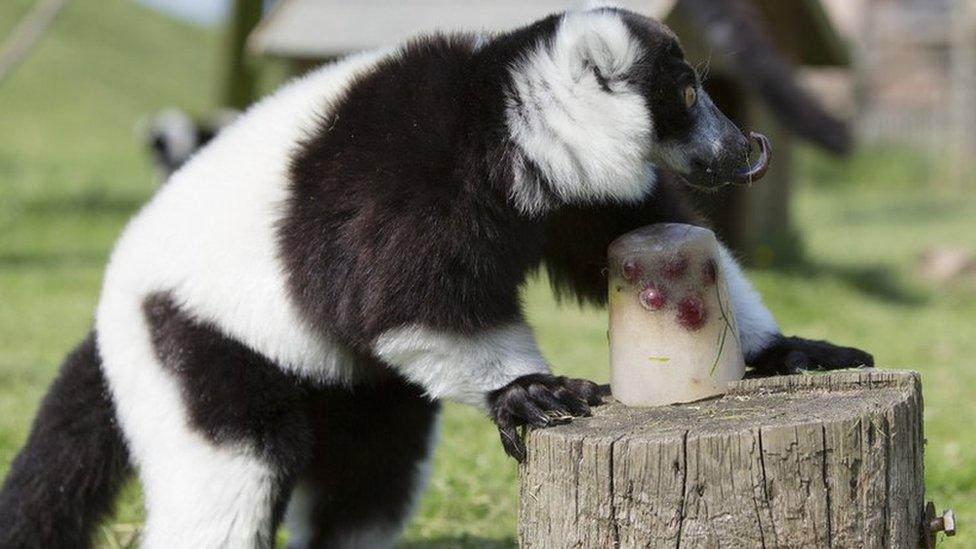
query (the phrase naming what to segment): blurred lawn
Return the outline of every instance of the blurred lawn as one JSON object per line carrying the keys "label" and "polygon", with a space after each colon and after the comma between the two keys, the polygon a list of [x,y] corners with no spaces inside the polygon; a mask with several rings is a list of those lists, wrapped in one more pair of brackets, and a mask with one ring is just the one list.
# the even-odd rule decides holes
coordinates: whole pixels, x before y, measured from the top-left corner
{"label": "blurred lawn", "polygon": [[[0,86],[0,472],[4,471],[24,438],[37,404],[62,357],[89,329],[103,265],[111,245],[125,221],[153,190],[150,171],[132,131],[139,116],[172,104],[203,113],[214,97],[217,46],[216,35],[168,20],[124,0],[74,0],[27,64]],[[965,426],[975,424],[976,293],[962,288],[931,288],[911,280],[912,258],[924,246],[940,242],[973,247],[976,228],[976,194],[939,186],[927,161],[903,151],[866,151],[842,165],[808,152],[801,155],[797,214],[811,261],[791,270],[754,272],[754,279],[786,331],[861,346],[873,350],[881,366],[920,369],[925,385],[928,495],[941,507],[953,505],[965,526],[976,511],[976,431]],[[515,542],[516,467],[502,455],[495,431],[476,411],[448,405],[431,486],[408,532],[407,546],[510,546]],[[544,351],[559,372],[607,380],[604,313],[555,305],[544,282],[534,281],[526,289],[526,306]],[[128,487],[112,529],[119,533],[141,518],[138,488]],[[0,37],[32,2],[28,0],[4,0],[0,5]],[[965,527],[952,546],[976,546]]]}

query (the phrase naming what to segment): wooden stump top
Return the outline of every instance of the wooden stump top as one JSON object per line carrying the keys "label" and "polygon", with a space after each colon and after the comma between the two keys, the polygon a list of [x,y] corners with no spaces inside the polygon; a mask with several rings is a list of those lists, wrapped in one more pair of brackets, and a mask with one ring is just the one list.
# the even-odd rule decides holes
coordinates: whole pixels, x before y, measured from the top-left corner
{"label": "wooden stump top", "polygon": [[653,408],[628,408],[615,402],[594,409],[593,417],[528,433],[528,459],[521,469],[520,540],[524,547],[738,546],[897,546],[917,544],[924,493],[922,475],[921,384],[915,371],[867,370],[778,377],[738,381],[725,396],[695,403]]}

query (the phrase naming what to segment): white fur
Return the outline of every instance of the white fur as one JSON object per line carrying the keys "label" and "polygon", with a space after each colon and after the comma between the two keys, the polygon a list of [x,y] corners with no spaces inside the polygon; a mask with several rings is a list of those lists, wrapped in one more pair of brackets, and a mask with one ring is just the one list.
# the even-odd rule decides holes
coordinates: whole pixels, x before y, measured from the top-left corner
{"label": "white fur", "polygon": [[286,194],[288,157],[292,148],[316,122],[316,117],[355,74],[375,64],[383,52],[358,56],[315,72],[258,104],[219,136],[205,152],[180,169],[128,226],[111,257],[96,315],[96,329],[105,372],[128,445],[144,485],[148,513],[146,547],[253,547],[269,536],[271,499],[275,489],[272,470],[244,448],[216,447],[190,429],[178,384],[157,361],[141,306],[147,294],[170,290],[182,307],[201,320],[213,323],[223,332],[288,369],[312,380],[352,383],[352,370],[346,351],[320,335],[304,321],[289,298],[273,238]]}
{"label": "white fur", "polygon": [[741,348],[746,357],[752,357],[767,347],[770,342],[780,331],[773,315],[763,304],[761,297],[748,280],[739,265],[730,252],[725,246],[720,245],[719,250],[720,269],[724,274],[727,282],[737,327],[739,331]]}
{"label": "white fur", "polygon": [[[605,201],[636,202],[647,196],[653,189],[653,175],[648,160],[652,143],[652,120],[644,99],[620,78],[641,54],[641,47],[617,14],[597,11],[574,11],[564,15],[551,45],[544,42],[512,69],[514,91],[507,99],[507,123],[513,139],[524,158],[516,155],[513,168],[517,176],[511,197],[514,204],[528,215],[540,214],[555,206],[526,167],[527,160],[539,168],[560,203],[589,203]],[[612,91],[603,90],[592,70],[593,65],[598,68]]]}
{"label": "white fur", "polygon": [[405,377],[423,387],[431,398],[444,398],[484,408],[488,392],[502,387],[521,376],[549,372],[549,367],[539,351],[530,328],[524,324],[518,323],[472,335],[454,334],[430,329],[420,325],[413,325],[384,332],[374,341],[373,349],[377,356],[400,371]]}

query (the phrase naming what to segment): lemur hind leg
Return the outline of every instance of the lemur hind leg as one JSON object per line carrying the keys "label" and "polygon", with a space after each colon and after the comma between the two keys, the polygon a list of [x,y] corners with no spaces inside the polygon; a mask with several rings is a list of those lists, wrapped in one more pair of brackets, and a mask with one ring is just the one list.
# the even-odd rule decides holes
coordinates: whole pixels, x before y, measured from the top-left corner
{"label": "lemur hind leg", "polygon": [[133,435],[133,449],[143,482],[148,518],[142,546],[150,548],[180,547],[273,548],[275,530],[297,472],[304,467],[312,444],[304,407],[306,391],[300,383],[269,360],[181,310],[169,293],[150,295],[142,307],[148,323],[157,364],[146,365],[145,369],[159,370],[159,376],[137,389],[142,395],[127,394],[125,404],[139,423],[128,422]]}
{"label": "lemur hind leg", "polygon": [[424,396],[419,388],[390,373],[381,379],[351,388],[324,388],[311,393],[308,410],[314,437],[312,460],[292,494],[285,520],[289,549],[320,548],[379,548],[391,546],[401,532],[425,483],[436,434],[439,404]]}

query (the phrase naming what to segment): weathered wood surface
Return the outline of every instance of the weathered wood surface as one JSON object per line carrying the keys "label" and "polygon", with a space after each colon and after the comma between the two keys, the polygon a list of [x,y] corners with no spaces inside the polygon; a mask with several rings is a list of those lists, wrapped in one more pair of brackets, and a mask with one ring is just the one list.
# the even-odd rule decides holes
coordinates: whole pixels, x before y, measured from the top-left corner
{"label": "weathered wood surface", "polygon": [[921,380],[916,372],[863,370],[818,375],[787,376],[738,382],[725,397],[696,403],[647,409],[627,408],[615,402],[595,409],[593,417],[552,428],[532,431],[528,436],[528,458],[520,471],[520,544],[524,547],[918,547],[924,500]]}

